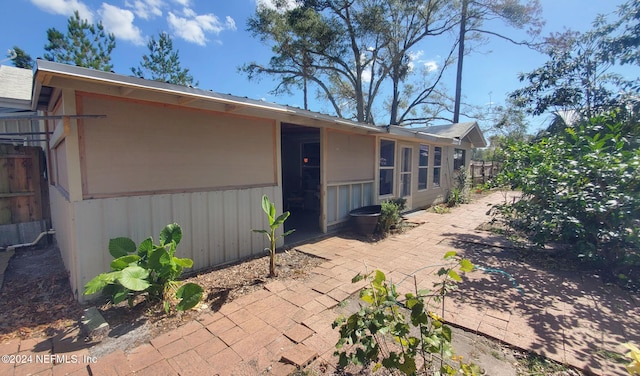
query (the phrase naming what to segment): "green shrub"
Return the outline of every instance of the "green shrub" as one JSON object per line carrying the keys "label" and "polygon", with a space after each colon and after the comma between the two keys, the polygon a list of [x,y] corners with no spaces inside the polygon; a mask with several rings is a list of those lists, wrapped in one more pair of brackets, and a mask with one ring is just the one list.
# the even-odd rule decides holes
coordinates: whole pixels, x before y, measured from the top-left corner
{"label": "green shrub", "polygon": [[382,234],[387,234],[391,229],[400,224],[401,220],[400,211],[399,205],[395,202],[391,200],[386,200],[381,203],[381,214],[378,220],[377,231]]}
{"label": "green shrub", "polygon": [[429,299],[437,300],[444,307],[444,298],[449,292],[457,287],[456,283],[462,280],[459,273],[471,272],[475,268],[469,260],[458,258],[455,252],[448,252],[444,258],[450,263],[437,273],[442,277],[441,282],[434,284],[435,290],[423,290],[401,296],[397,291],[397,286],[387,281],[384,273],[378,270],[364,275],[358,274],[352,279],[354,283],[364,279],[369,282],[368,287],[360,291],[360,299],[366,303],[359,311],[346,318],[340,317],[332,323],[333,328],[339,327],[340,338],[336,345],[335,355],[339,357],[339,367],[345,367],[350,363],[358,365],[367,365],[373,362],[373,372],[382,367],[392,370],[397,370],[407,375],[415,375],[419,369],[426,374],[433,374],[433,366],[437,366],[441,375],[453,375],[457,373],[456,369],[445,363],[445,359],[456,360],[460,363],[455,367],[465,375],[480,375],[480,370],[477,366],[463,363],[454,356],[451,330],[436,313],[428,311]]}
{"label": "green shrub", "polygon": [[144,295],[151,300],[163,300],[165,312],[169,311],[172,295],[179,300],[175,308],[180,311],[191,309],[201,301],[204,289],[195,283],[186,283],[181,286],[177,279],[181,275],[184,268],[190,268],[194,265],[190,258],[178,258],[174,256],[177,247],[182,237],[181,227],[175,223],[166,226],[160,233],[158,245],[154,244],[151,237],[141,242],[136,253],[136,245],[134,241],[125,237],[114,238],[109,241],[109,253],[115,258],[111,263],[111,272],[100,274],[86,284],[84,294],[88,295],[100,292],[110,297],[110,301],[116,304],[128,299],[130,307],[135,297],[139,295]]}
{"label": "green shrub", "polygon": [[602,261],[618,276],[619,267],[640,264],[640,163],[640,151],[638,144],[640,137],[640,128],[637,122],[620,119],[616,113],[595,117],[555,134],[546,136],[533,143],[517,143],[509,146],[509,155],[498,177],[499,182],[522,191],[522,199],[516,202],[503,204],[494,208],[493,212],[540,245],[555,241],[575,245],[576,255],[583,259]]}
{"label": "green shrub", "polygon": [[469,174],[467,169],[463,167],[457,170],[456,169],[453,187],[447,192],[446,202],[449,207],[459,206],[461,204],[465,204],[469,202],[470,190],[470,179]]}

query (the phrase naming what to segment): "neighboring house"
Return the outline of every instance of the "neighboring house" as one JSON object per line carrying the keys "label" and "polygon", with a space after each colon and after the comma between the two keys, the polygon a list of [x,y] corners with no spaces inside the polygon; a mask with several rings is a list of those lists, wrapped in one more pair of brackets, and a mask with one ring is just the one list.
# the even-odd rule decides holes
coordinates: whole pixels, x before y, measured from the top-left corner
{"label": "neighboring house", "polygon": [[0,65],[0,248],[18,244],[30,243],[36,239],[38,235],[49,228],[48,186],[46,180],[46,163],[43,150],[47,147],[43,123],[38,119],[32,105],[33,70]]}
{"label": "neighboring house", "polygon": [[45,61],[38,61],[34,78],[33,103],[48,116],[47,129],[52,132],[49,143],[50,193],[53,228],[74,290],[81,301],[84,284],[98,273],[108,270],[111,257],[106,249],[110,237],[129,236],[138,242],[151,235],[156,236],[165,224],[175,221],[182,226],[185,234],[178,250],[180,256],[193,258],[195,270],[265,254],[265,238],[250,229],[266,228],[260,200],[264,193],[275,201],[279,213],[290,208],[292,215],[286,226],[317,233],[330,231],[346,222],[350,210],[393,197],[406,197],[409,209],[424,207],[443,200],[453,180],[454,166],[469,166],[470,148],[486,146],[476,123],[417,129],[371,126],[291,107]]}
{"label": "neighboring house", "polygon": [[37,114],[32,109],[32,97],[33,71],[29,69],[18,68],[10,66],[0,65],[0,143],[9,143],[14,145],[33,146],[39,146],[46,147],[46,143],[42,142],[44,138],[42,125],[39,120],[29,117]]}

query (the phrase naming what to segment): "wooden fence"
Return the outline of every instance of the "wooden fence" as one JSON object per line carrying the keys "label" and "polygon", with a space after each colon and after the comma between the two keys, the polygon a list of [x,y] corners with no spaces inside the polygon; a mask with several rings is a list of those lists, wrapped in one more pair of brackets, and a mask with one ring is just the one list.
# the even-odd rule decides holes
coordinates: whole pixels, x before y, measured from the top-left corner
{"label": "wooden fence", "polygon": [[500,170],[501,164],[498,162],[485,161],[479,160],[481,161],[471,161],[470,168],[473,185],[483,184],[495,177]]}
{"label": "wooden fence", "polygon": [[46,180],[44,151],[40,147],[22,146],[17,146],[9,144],[0,144],[0,225],[14,224],[38,221],[50,218],[49,208],[48,185]]}

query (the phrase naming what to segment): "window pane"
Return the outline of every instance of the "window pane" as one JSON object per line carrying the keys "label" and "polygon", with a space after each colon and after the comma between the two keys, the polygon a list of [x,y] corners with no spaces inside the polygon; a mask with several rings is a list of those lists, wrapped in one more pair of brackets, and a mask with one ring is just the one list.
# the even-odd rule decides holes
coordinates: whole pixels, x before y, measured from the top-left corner
{"label": "window pane", "polygon": [[454,152],[454,170],[458,170],[459,169],[465,165],[466,150],[462,149],[455,149]]}
{"label": "window pane", "polygon": [[402,180],[402,190],[401,197],[405,197],[410,195],[411,193],[411,175],[409,174],[402,174],[401,178]]}
{"label": "window pane", "polygon": [[394,166],[395,145],[395,141],[381,140],[380,143],[380,166]]}
{"label": "window pane", "polygon": [[427,145],[420,145],[419,165],[419,166],[423,167],[424,166],[428,166],[429,146]]}
{"label": "window pane", "polygon": [[380,181],[379,194],[380,196],[389,195],[393,194],[393,177],[394,169],[380,169]]}
{"label": "window pane", "polygon": [[402,151],[403,155],[402,162],[402,172],[411,172],[411,168],[412,150],[411,148],[403,148]]}
{"label": "window pane", "polygon": [[423,190],[427,189],[427,181],[428,169],[426,168],[421,168],[419,169],[418,180],[418,188],[419,190]]}
{"label": "window pane", "polygon": [[434,187],[439,187],[440,185],[440,172],[441,168],[439,167],[434,167],[434,171],[433,182]]}
{"label": "window pane", "polygon": [[435,147],[434,150],[434,166],[441,166],[442,150],[442,148],[440,147]]}

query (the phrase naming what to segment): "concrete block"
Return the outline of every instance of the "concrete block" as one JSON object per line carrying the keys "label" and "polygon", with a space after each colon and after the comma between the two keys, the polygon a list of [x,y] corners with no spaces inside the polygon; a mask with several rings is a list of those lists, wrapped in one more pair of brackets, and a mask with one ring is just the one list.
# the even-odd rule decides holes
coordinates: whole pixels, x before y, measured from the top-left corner
{"label": "concrete block", "polygon": [[89,338],[94,341],[99,341],[107,335],[109,331],[109,325],[104,319],[96,307],[91,307],[84,310],[81,320],[81,326],[85,335]]}

